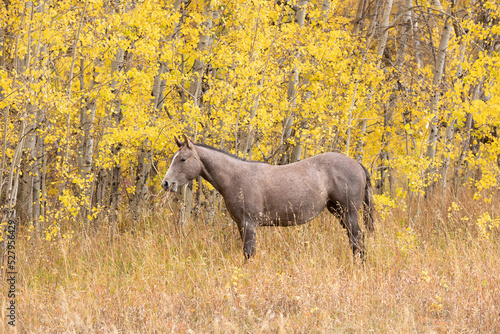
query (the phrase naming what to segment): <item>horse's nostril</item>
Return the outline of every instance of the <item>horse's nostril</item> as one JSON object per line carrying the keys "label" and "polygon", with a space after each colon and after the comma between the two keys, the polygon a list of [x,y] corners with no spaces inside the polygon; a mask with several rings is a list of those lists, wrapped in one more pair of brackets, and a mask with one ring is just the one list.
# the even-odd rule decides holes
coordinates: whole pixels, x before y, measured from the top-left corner
{"label": "horse's nostril", "polygon": [[161,185],[162,185],[162,186],[166,191],[168,188],[168,182],[167,181],[163,181]]}

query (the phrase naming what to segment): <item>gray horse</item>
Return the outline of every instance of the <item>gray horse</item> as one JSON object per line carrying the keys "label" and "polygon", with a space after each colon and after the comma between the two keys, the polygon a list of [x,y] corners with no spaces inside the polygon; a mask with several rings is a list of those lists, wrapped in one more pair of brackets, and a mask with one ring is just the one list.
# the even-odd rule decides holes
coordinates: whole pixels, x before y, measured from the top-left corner
{"label": "gray horse", "polygon": [[243,242],[243,249],[246,260],[254,255],[256,240],[256,230],[258,226],[290,226],[303,224],[318,216],[325,207],[340,220],[341,225],[346,229],[354,254],[364,255],[364,236],[358,224],[358,212],[362,204],[366,227],[370,232],[374,230],[373,223],[373,206],[372,189],[368,172],[360,163],[342,154],[329,152],[287,165],[270,165],[264,162],[246,161],[230,154],[206,145],[194,143],[184,135],[184,143],[175,137],[179,149],[174,155],[170,166],[162,182],[162,187],[167,191],[177,191],[177,189],[200,175],[223,195],[228,212],[236,223]]}

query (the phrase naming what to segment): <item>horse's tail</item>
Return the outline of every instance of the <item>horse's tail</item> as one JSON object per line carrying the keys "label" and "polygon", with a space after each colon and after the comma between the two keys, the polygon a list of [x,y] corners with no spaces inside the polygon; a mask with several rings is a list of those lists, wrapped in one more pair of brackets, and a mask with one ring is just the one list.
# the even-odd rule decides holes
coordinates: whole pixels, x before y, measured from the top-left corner
{"label": "horse's tail", "polygon": [[363,203],[363,210],[364,222],[365,226],[369,232],[374,232],[374,222],[373,215],[374,211],[373,190],[370,179],[370,175],[368,171],[364,166],[360,164],[365,172],[366,178],[366,182],[364,198]]}

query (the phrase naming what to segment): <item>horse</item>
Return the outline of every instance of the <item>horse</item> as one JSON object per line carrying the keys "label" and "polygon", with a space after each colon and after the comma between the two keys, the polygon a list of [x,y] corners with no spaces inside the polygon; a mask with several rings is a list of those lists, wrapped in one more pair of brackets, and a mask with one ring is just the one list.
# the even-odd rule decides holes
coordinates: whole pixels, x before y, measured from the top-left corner
{"label": "horse", "polygon": [[207,145],[195,143],[183,135],[184,142],[175,136],[175,141],[179,149],[174,155],[170,166],[161,183],[163,190],[175,192],[183,185],[200,176],[210,183],[223,197],[229,214],[236,223],[243,243],[243,251],[246,261],[254,255],[256,243],[256,231],[258,226],[293,226],[307,223],[316,217],[326,208],[337,217],[347,232],[354,256],[359,255],[362,259],[365,253],[364,244],[364,235],[358,224],[358,212],[362,205],[365,226],[369,232],[374,232],[372,187],[367,169],[355,160],[343,154],[330,152],[317,155],[300,161],[285,165],[271,165],[264,162],[244,160],[231,154]]}

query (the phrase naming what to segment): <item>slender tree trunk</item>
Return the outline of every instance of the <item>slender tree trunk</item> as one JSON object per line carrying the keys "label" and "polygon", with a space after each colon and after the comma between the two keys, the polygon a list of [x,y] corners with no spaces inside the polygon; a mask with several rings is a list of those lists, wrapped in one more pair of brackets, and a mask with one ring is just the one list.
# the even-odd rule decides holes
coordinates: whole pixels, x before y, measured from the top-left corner
{"label": "slender tree trunk", "polygon": [[377,58],[379,62],[379,69],[380,67],[380,63],[386,47],[389,31],[389,26],[390,16],[392,9],[393,4],[393,0],[386,0],[385,2],[384,9],[382,15],[381,21],[379,38],[379,42],[377,46]]}
{"label": "slender tree trunk", "polygon": [[288,142],[292,135],[292,128],[293,124],[296,105],[296,87],[298,83],[299,75],[298,70],[296,66],[290,72],[287,96],[289,103],[289,110],[288,114],[284,120],[283,125],[283,130],[281,138],[281,146],[280,159],[279,164],[286,164],[290,162],[290,153],[287,149],[288,145]]}
{"label": "slender tree trunk", "polygon": [[[35,143],[33,167],[33,212],[34,224],[33,237],[37,236],[41,236],[44,230],[45,217],[42,206],[46,200],[45,183],[46,177],[45,135],[42,134],[44,129],[46,129],[46,108],[45,106],[38,110],[34,120],[35,124]],[[42,38],[43,24],[40,24],[38,42],[35,54],[34,63],[43,74],[48,72],[45,59],[47,55],[47,46],[41,44]],[[37,11],[44,14],[45,6],[45,2],[39,4]],[[39,80],[33,78],[31,80]]]}
{"label": "slender tree trunk", "polygon": [[409,39],[411,35],[412,25],[411,21],[412,13],[413,0],[406,0],[403,8],[403,12],[401,20],[399,38],[399,44],[394,65],[398,71],[404,63],[407,51],[408,43]]}
{"label": "slender tree trunk", "polygon": [[398,95],[401,90],[400,79],[400,72],[406,56],[407,45],[411,31],[411,14],[412,0],[406,0],[403,9],[400,26],[398,47],[394,64],[394,74],[391,79],[391,81],[396,83],[390,96],[388,106],[384,116],[384,133],[382,145],[381,156],[382,161],[381,166],[379,166],[381,174],[380,183],[378,186],[382,190],[384,187],[385,178],[388,177],[389,181],[389,188],[392,195],[393,191],[393,186],[391,168],[391,158],[388,146],[392,139],[392,134],[394,113],[396,112],[398,100]]}
{"label": "slender tree trunk", "polygon": [[[453,151],[453,141],[455,134],[455,129],[457,121],[450,112],[447,118],[447,125],[445,135],[444,149],[444,153],[442,158],[443,162],[442,171],[441,208],[440,212],[442,218],[444,203],[444,196],[446,192],[448,181],[448,171],[450,163],[452,151]],[[460,46],[459,49],[459,59],[455,76],[455,80],[459,82],[463,82],[463,69],[462,65],[465,59],[465,54],[467,42],[463,35],[461,31],[458,27],[454,26],[454,30]],[[454,10],[452,10],[452,15],[455,16]]]}
{"label": "slender tree trunk", "polygon": [[415,22],[412,25],[412,38],[414,50],[415,57],[415,61],[417,66],[417,69],[421,69],[423,65],[422,64],[422,58],[420,42],[419,35],[420,27],[419,29],[418,21],[414,20],[414,13],[412,13],[412,18]]}
{"label": "slender tree trunk", "polygon": [[[89,218],[92,214],[92,205],[93,201],[92,197],[94,193],[95,183],[96,182],[95,178],[91,178],[91,174],[93,165],[94,141],[94,126],[97,106],[94,98],[86,97],[88,98],[82,98],[82,105],[80,109],[80,126],[82,133],[79,146],[78,163],[80,177],[86,181],[84,187],[85,187],[81,195],[83,198],[83,204],[81,210],[81,216],[87,229],[90,227],[90,220]],[[95,84],[94,79],[91,79],[89,86],[85,87],[84,79],[85,65],[83,57],[80,61],[80,89],[83,93],[84,89],[92,90]]]}
{"label": "slender tree trunk", "polygon": [[383,8],[384,4],[384,0],[374,0],[373,4],[374,5],[370,6],[371,10],[370,17],[370,22],[367,28],[365,36],[368,38],[371,36],[375,35],[377,29],[379,25],[379,20],[380,12]]}
{"label": "slender tree trunk", "polygon": [[[109,194],[110,197],[109,202],[109,208],[110,212],[109,216],[110,224],[110,237],[112,241],[116,230],[118,215],[119,193],[121,166],[118,156],[118,154],[122,146],[122,143],[115,143],[112,148],[111,151],[113,157],[114,164],[109,172],[110,187]],[[117,86],[118,84],[114,79],[111,84],[111,87],[114,92],[115,96],[114,104],[112,112],[113,126],[115,127],[119,127],[123,116],[121,108],[120,90]],[[123,70],[124,59],[124,50],[120,48],[117,52],[115,59],[111,67],[111,75],[113,76],[115,72]]]}
{"label": "slender tree trunk", "polygon": [[[384,134],[382,140],[382,148],[379,156],[380,160],[380,164],[377,168],[380,174],[376,187],[382,193],[384,190],[385,179],[389,173],[389,167],[390,161],[389,154],[387,149],[388,137],[390,130],[389,130],[392,119],[392,112],[387,109],[384,114]],[[386,0],[381,20],[380,33],[379,42],[377,46],[377,50],[378,68],[381,68],[388,37],[390,15],[392,10],[393,0]],[[395,101],[395,96],[391,98]],[[389,106],[391,102],[390,98]]]}
{"label": "slender tree trunk", "polygon": [[366,11],[367,0],[358,0],[358,4],[356,13],[353,25],[352,34],[356,36],[363,30],[364,24],[365,13]]}
{"label": "slender tree trunk", "polygon": [[298,0],[297,4],[298,8],[295,19],[296,19],[297,24],[302,28],[304,25],[304,23],[307,11],[307,5],[309,1],[310,0]]}
{"label": "slender tree trunk", "polygon": [[[23,223],[32,224],[33,222],[33,174],[25,172],[31,170],[34,158],[36,138],[35,133],[34,125],[30,124],[26,132],[26,136],[22,150],[20,165],[21,172],[19,179],[16,206],[16,210],[20,218]],[[29,103],[26,109],[26,114],[29,115],[32,113],[33,106]]]}
{"label": "slender tree trunk", "polygon": [[[292,128],[295,118],[295,114],[297,95],[297,87],[299,80],[299,69],[295,65],[290,74],[287,95],[289,103],[289,111],[283,123],[283,131],[281,140],[282,154],[283,154],[280,159],[280,164],[285,164],[295,162],[299,160],[302,152],[300,133],[295,133],[295,142],[290,152],[287,148],[289,140],[292,136],[293,132]],[[300,0],[297,4],[298,8],[295,19],[301,29],[304,25],[307,9],[308,0]]]}
{"label": "slender tree trunk", "polygon": [[[190,97],[192,98],[196,106],[202,108],[202,86],[203,76],[205,71],[206,65],[205,61],[200,57],[195,60],[193,67],[193,73],[189,90]],[[205,8],[205,14],[206,20],[202,23],[203,29],[203,33],[199,36],[199,40],[197,48],[200,53],[206,50],[210,47],[212,42],[211,40],[210,33],[212,26],[212,15],[210,7]]]}
{"label": "slender tree trunk", "polygon": [[[436,56],[436,61],[432,86],[432,90],[433,94],[431,98],[430,113],[432,119],[429,124],[429,130],[428,141],[426,156],[431,162],[431,167],[427,172],[428,178],[433,178],[432,174],[434,173],[435,169],[432,165],[435,163],[436,148],[439,135],[438,114],[438,107],[441,91],[440,85],[445,66],[446,58],[446,52],[448,47],[451,31],[453,29],[450,18],[446,18],[442,32],[439,45]],[[428,186],[426,190],[430,190],[432,186]]]}

